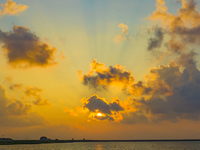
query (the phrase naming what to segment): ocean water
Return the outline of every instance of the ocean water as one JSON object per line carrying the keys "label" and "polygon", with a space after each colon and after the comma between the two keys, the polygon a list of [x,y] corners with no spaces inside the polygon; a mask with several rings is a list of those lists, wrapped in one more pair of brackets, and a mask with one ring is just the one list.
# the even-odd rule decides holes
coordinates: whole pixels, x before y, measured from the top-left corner
{"label": "ocean water", "polygon": [[175,141],[173,142],[82,142],[69,143],[49,144],[37,144],[29,145],[31,144],[23,145],[0,145],[0,150],[200,150],[200,141],[185,141],[177,142],[179,141]]}

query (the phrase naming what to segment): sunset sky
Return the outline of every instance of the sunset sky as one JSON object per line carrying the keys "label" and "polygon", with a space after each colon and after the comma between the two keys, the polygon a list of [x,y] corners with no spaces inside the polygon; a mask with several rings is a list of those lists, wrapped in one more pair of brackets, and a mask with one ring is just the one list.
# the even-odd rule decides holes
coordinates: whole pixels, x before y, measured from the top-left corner
{"label": "sunset sky", "polygon": [[199,61],[200,37],[200,0],[71,0],[0,0],[0,92],[0,137],[9,137],[15,139],[39,139],[42,135],[54,139],[112,139],[116,140],[155,139],[169,139],[200,138],[200,65]]}

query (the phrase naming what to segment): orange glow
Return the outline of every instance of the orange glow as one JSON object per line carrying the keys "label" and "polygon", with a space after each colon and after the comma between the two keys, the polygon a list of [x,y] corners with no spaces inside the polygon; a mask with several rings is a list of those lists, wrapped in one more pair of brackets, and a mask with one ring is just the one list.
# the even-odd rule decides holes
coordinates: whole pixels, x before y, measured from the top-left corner
{"label": "orange glow", "polygon": [[97,116],[99,117],[103,116],[102,113],[98,113]]}

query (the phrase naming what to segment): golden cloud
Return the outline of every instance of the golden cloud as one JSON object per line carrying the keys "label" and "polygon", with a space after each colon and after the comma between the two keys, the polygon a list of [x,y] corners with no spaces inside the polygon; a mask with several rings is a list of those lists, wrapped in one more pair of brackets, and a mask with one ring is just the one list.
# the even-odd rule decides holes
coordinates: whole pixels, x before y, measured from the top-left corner
{"label": "golden cloud", "polygon": [[92,59],[94,60],[90,63],[90,67],[91,69],[87,74],[81,75],[81,71],[78,72],[80,78],[84,85],[88,85],[89,87],[93,87],[97,89],[101,89],[102,88],[106,89],[110,87],[108,86],[120,86],[123,88],[125,88],[130,85],[134,82],[134,78],[130,71],[126,71],[124,67],[118,64],[114,67],[110,66],[111,67],[105,67],[105,64],[101,63],[98,63],[96,59]]}
{"label": "golden cloud", "polygon": [[2,3],[1,5],[2,9],[0,9],[0,17],[4,16],[5,15],[10,15],[10,16],[14,15],[18,15],[26,10],[27,10],[28,6],[20,4],[17,4],[11,0],[7,0],[5,4]]}
{"label": "golden cloud", "polygon": [[119,43],[127,39],[128,30],[128,26],[122,23],[121,24],[120,23],[118,27],[122,28],[122,30],[121,34],[117,35],[113,40],[115,43]]}

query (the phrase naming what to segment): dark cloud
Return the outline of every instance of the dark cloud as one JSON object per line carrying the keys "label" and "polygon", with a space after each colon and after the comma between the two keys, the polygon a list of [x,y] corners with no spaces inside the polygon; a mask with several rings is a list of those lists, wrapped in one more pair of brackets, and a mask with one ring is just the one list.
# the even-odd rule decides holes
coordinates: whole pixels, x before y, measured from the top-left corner
{"label": "dark cloud", "polygon": [[84,105],[84,108],[88,108],[90,110],[88,111],[95,112],[97,110],[98,110],[103,113],[107,114],[111,114],[111,112],[109,104],[108,104],[103,100],[99,98],[95,95],[91,97],[86,101],[89,102]]}
{"label": "dark cloud", "polygon": [[[124,111],[125,108],[122,105],[120,100],[116,99],[115,98],[112,102],[108,102],[103,98],[101,98],[96,95],[94,95],[89,98],[84,100],[83,103],[83,109],[88,109],[90,113],[90,118],[100,120],[117,121],[120,117],[119,111]],[[102,115],[98,115],[99,112]]]}
{"label": "dark cloud", "polygon": [[110,109],[117,112],[120,111],[124,110],[124,109],[120,104],[120,102],[117,98],[117,100],[111,103],[110,104]]}
{"label": "dark cloud", "polygon": [[196,68],[196,64],[193,56],[196,55],[192,52],[188,52],[190,53],[182,54],[178,60],[178,63],[186,67],[181,72],[181,68],[178,64],[171,63],[167,66],[163,66],[157,69],[155,67],[152,72],[156,74],[159,78],[153,81],[159,80],[163,81],[167,85],[169,86],[172,91],[170,94],[160,95],[153,93],[149,99],[138,99],[140,100],[133,99],[132,104],[138,109],[145,113],[143,114],[150,115],[151,121],[156,121],[169,120],[176,123],[180,119],[185,119],[200,120],[200,98],[199,100],[200,94],[200,71]]}
{"label": "dark cloud", "polygon": [[4,43],[3,47],[2,47],[8,60],[8,63],[14,67],[24,67],[22,68],[38,66],[41,67],[45,67],[53,65],[57,64],[56,63],[54,59],[55,51],[56,53],[56,48],[54,47],[52,48],[47,44],[41,41],[40,40],[38,36],[37,36],[33,33],[27,28],[22,26],[14,26],[12,31],[8,32],[4,32],[0,30],[0,42]]}
{"label": "dark cloud", "polygon": [[137,106],[142,110],[145,110],[147,114],[151,114],[151,120],[155,121],[170,120],[173,122],[175,122],[181,119],[199,120],[200,118],[200,103],[199,99],[200,93],[200,86],[195,85],[190,83],[186,85],[178,87],[175,88],[175,94],[169,96],[165,96],[165,98],[157,97],[153,97],[146,101],[142,100],[138,101],[141,103]]}
{"label": "dark cloud", "polygon": [[96,95],[91,96],[88,100],[87,98],[87,100],[83,107],[86,108],[90,109],[89,110],[89,111],[94,112],[98,111],[97,110],[102,113],[110,115],[108,114],[111,114],[111,111],[116,111],[116,112],[124,110],[122,106],[120,106],[119,101],[117,101],[110,103],[106,102],[105,100],[100,98]]}
{"label": "dark cloud", "polygon": [[154,34],[154,38],[150,38],[148,41],[148,50],[150,51],[156,48],[160,48],[162,44],[164,37],[164,32],[162,28],[160,27],[155,27],[153,28]]}

